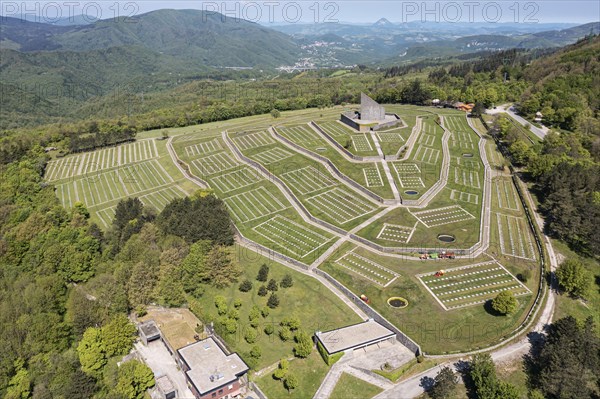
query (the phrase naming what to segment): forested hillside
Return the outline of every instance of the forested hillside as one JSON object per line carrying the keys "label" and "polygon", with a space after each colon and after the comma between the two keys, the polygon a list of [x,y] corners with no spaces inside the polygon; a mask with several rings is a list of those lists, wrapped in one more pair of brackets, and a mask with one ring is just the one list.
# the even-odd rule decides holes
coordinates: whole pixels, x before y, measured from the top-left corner
{"label": "forested hillside", "polygon": [[[24,157],[0,168],[0,318],[0,340],[3,344],[0,360],[0,397],[11,399],[34,398],[141,398],[148,387],[154,384],[152,371],[135,360],[117,369],[116,362],[131,349],[137,331],[125,316],[134,308],[141,314],[150,301],[175,306],[186,302],[193,306],[194,296],[201,295],[202,284],[226,286],[239,275],[239,267],[231,255],[232,232],[229,217],[221,201],[204,193],[185,200],[185,210],[177,203],[168,206],[165,214],[156,215],[153,209],[145,208],[137,198],[119,202],[113,227],[105,234],[88,221],[89,214],[83,204],[78,204],[69,212],[59,205],[53,186],[43,183],[41,175],[47,159],[41,148],[34,146]],[[188,253],[193,257],[192,268],[184,268]],[[173,226],[178,226],[180,230],[171,232]]]}

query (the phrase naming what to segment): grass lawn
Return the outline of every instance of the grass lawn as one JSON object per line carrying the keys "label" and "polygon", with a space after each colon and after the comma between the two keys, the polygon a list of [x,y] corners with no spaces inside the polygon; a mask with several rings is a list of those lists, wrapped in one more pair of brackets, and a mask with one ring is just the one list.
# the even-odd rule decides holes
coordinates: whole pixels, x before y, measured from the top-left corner
{"label": "grass lawn", "polygon": [[346,373],[343,373],[330,396],[331,399],[369,399],[382,392],[382,389],[365,381]]}
{"label": "grass lawn", "polygon": [[285,398],[294,399],[309,399],[313,397],[327,373],[329,369],[320,356],[317,350],[314,350],[308,358],[304,359],[295,359],[290,362],[289,368],[289,372],[295,375],[298,378],[299,386],[290,393],[284,388],[283,382],[272,377],[272,373],[268,373],[255,381],[268,398],[281,399]]}
{"label": "grass lawn", "polygon": [[[337,297],[314,278],[295,271],[247,249],[236,245],[233,249],[243,271],[238,281],[227,288],[217,289],[208,285],[204,294],[198,301],[202,311],[199,317],[204,320],[218,317],[214,301],[215,296],[220,295],[228,299],[229,308],[233,308],[233,304],[236,299],[241,299],[243,304],[239,310],[238,330],[236,334],[223,336],[232,349],[241,353],[248,352],[253,345],[259,345],[263,353],[257,368],[262,368],[277,362],[280,358],[292,356],[293,342],[283,342],[276,336],[280,321],[284,318],[295,315],[300,318],[302,328],[312,334],[316,329],[324,331],[361,322],[360,318],[353,312]],[[279,288],[278,295],[281,304],[275,309],[271,309],[268,317],[261,319],[261,324],[258,328],[259,334],[256,344],[248,344],[244,338],[244,330],[249,327],[249,313],[254,303],[263,309],[269,296],[262,297],[257,294],[258,289],[262,283],[256,280],[258,270],[263,262],[270,266],[269,279],[274,278],[278,283],[287,272],[292,275],[294,283],[291,288]],[[248,279],[253,283],[252,291],[245,293],[238,290],[239,282]],[[274,324],[275,334],[268,336],[262,332],[266,324]],[[324,362],[318,357],[319,363]]]}
{"label": "grass lawn", "polygon": [[[534,299],[534,295],[518,297],[519,307],[516,313],[510,316],[496,316],[489,313],[483,305],[476,305],[456,310],[445,311],[416,278],[417,274],[481,262],[490,258],[482,257],[471,259],[439,260],[420,261],[381,256],[359,247],[353,251],[401,275],[385,288],[335,263],[344,253],[354,248],[353,244],[345,244],[323,264],[320,268],[330,274],[357,295],[365,294],[370,300],[370,305],[420,345],[425,352],[431,354],[441,354],[478,349],[497,343],[514,329],[522,320]],[[408,299],[409,305],[405,308],[399,309],[388,306],[387,301],[391,296],[398,296]]]}

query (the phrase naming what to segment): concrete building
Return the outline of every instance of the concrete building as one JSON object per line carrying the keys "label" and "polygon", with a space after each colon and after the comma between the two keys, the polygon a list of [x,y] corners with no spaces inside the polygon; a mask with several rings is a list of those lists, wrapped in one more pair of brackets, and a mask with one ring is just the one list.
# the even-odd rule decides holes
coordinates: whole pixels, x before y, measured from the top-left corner
{"label": "concrete building", "polygon": [[360,111],[348,111],[341,114],[340,121],[354,129],[361,132],[365,132],[373,130],[378,130],[395,126],[401,124],[402,121],[398,115],[385,112],[385,108],[365,94],[361,92],[361,100]]}
{"label": "concrete building", "polygon": [[197,399],[229,399],[245,394],[247,383],[246,375],[249,368],[241,358],[236,353],[228,354],[225,348],[223,348],[211,337],[184,347],[177,350],[180,365],[185,374],[188,386]]}
{"label": "concrete building", "polygon": [[138,329],[140,338],[144,345],[148,345],[148,343],[161,338],[161,334],[159,328],[153,320],[149,320],[139,324]]}
{"label": "concrete building", "polygon": [[365,321],[365,322],[325,332],[315,331],[315,336],[330,356],[336,353],[364,348],[388,340],[392,341],[395,340],[395,333],[372,319]]}
{"label": "concrete building", "polygon": [[161,396],[161,399],[175,399],[177,396],[177,391],[173,383],[168,376],[164,375],[156,378],[156,386]]}

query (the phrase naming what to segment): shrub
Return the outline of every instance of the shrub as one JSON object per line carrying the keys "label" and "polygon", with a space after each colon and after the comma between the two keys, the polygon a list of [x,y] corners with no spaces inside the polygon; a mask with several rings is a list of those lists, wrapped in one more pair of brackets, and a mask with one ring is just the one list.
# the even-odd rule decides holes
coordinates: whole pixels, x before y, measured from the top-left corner
{"label": "shrub", "polygon": [[281,287],[284,288],[288,288],[293,286],[293,280],[291,275],[289,274],[285,274],[280,284]]}
{"label": "shrub", "polygon": [[269,293],[268,292],[267,288],[263,285],[261,285],[258,290],[258,295],[261,296],[265,296]]}
{"label": "shrub", "polygon": [[301,324],[300,320],[297,316],[293,316],[291,317],[287,317],[283,319],[280,323],[281,326],[285,326],[289,327],[290,330],[294,331],[300,328]]}
{"label": "shrub", "polygon": [[239,289],[242,292],[248,292],[252,290],[253,286],[252,282],[250,280],[246,279],[240,284]]}
{"label": "shrub", "polygon": [[230,309],[228,313],[228,317],[231,319],[238,320],[240,316],[239,313],[240,312],[236,309]]}
{"label": "shrub", "polygon": [[249,353],[250,357],[254,358],[255,359],[260,359],[261,355],[262,357],[262,352],[260,347],[256,345],[254,345],[251,349]]}
{"label": "shrub", "polygon": [[258,333],[256,329],[254,328],[247,328],[245,333],[244,336],[245,339],[247,343],[251,344],[256,342],[258,335]]}
{"label": "shrub", "polygon": [[271,324],[267,324],[264,329],[265,334],[268,335],[272,335],[274,332],[274,326]]}
{"label": "shrub", "polygon": [[275,309],[278,305],[279,307],[279,299],[277,295],[273,293],[269,298],[267,304],[268,307],[272,309]]}
{"label": "shrub", "polygon": [[261,314],[263,318],[264,318],[268,317],[270,313],[270,309],[266,306],[261,309]]}
{"label": "shrub", "polygon": [[236,299],[234,302],[234,306],[237,310],[238,309],[242,306],[243,303],[241,299]]}
{"label": "shrub", "polygon": [[263,263],[259,271],[256,279],[259,281],[264,282],[265,282],[268,280],[269,268],[266,264]]}
{"label": "shrub", "polygon": [[281,340],[285,342],[291,340],[292,338],[292,333],[288,327],[283,327],[279,329],[279,333],[278,334]]}
{"label": "shrub", "polygon": [[275,279],[270,279],[268,283],[267,288],[268,290],[274,292],[278,290],[278,285]]}
{"label": "shrub", "polygon": [[297,357],[304,358],[308,357],[312,352],[312,340],[310,336],[305,332],[300,330],[295,334],[295,339],[297,343],[294,348],[294,352]]}

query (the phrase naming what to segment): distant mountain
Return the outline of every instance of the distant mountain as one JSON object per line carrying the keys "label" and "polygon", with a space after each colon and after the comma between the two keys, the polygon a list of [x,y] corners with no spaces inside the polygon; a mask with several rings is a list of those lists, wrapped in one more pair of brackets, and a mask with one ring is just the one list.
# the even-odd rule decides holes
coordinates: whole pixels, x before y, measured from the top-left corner
{"label": "distant mountain", "polygon": [[384,27],[391,26],[395,25],[385,18],[382,18],[373,24],[373,26],[378,27]]}
{"label": "distant mountain", "polygon": [[198,10],[160,10],[138,16],[98,21],[90,25],[61,27],[47,24],[33,23],[18,19],[6,18],[0,29],[0,48],[8,48],[24,52],[47,51],[88,51],[106,49],[114,47],[135,46],[182,59],[191,60],[204,67],[275,66],[294,62],[298,56],[298,48],[296,43],[286,35],[245,20],[222,19],[220,14],[203,12]]}

